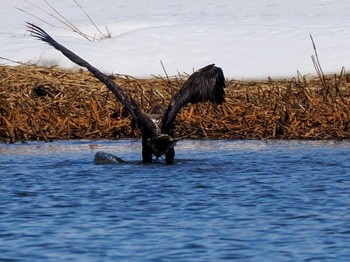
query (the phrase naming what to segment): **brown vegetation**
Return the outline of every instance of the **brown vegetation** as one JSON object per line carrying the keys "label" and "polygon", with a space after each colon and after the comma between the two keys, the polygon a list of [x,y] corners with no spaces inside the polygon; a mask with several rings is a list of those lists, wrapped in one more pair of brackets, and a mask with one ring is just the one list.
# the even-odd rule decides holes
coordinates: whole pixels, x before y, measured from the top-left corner
{"label": "brown vegetation", "polygon": [[[177,117],[177,136],[189,138],[242,139],[337,139],[350,138],[350,82],[343,70],[340,75],[307,79],[299,75],[295,79],[275,81],[269,79],[265,81],[227,81],[226,102],[221,106],[216,107],[207,103],[184,108]],[[87,72],[63,70],[56,67],[20,66],[14,67],[0,66],[0,141],[9,142],[32,140],[48,141],[58,139],[71,139],[80,138],[95,139],[99,138],[114,139],[139,136],[138,132],[132,134],[131,119],[111,92]],[[156,77],[146,80],[125,76],[111,76],[121,86],[147,111],[154,104],[166,105],[170,97],[185,82],[186,76],[167,78]]]}

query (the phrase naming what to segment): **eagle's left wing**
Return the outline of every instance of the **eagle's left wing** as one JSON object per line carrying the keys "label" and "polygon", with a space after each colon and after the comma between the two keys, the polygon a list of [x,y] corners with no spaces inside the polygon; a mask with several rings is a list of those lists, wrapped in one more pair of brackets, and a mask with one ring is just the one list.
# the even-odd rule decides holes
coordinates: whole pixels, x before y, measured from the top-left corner
{"label": "eagle's left wing", "polygon": [[171,100],[168,107],[163,116],[163,130],[169,130],[172,124],[175,120],[177,114],[181,108],[189,103],[197,103],[209,101],[214,104],[222,104],[225,100],[225,94],[224,90],[225,86],[225,80],[223,72],[221,68],[211,64],[200,69],[193,73],[179,90],[175,94]]}

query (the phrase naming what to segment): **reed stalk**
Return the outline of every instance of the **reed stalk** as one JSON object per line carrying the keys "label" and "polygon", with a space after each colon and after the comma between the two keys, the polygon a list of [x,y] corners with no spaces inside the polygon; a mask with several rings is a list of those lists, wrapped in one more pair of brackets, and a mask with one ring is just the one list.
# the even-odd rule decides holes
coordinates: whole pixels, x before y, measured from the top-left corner
{"label": "reed stalk", "polygon": [[[221,107],[207,104],[188,106],[181,111],[176,120],[178,137],[197,139],[201,138],[224,139],[350,139],[350,79],[343,68],[339,75],[321,75],[322,77],[307,78],[300,74],[289,80],[241,81],[227,80],[226,101]],[[11,67],[0,65],[0,141],[10,142],[34,140],[41,141],[50,141],[60,139],[113,139],[139,137],[140,131],[133,132],[131,119],[122,106],[99,81],[83,70],[73,71],[60,69],[56,67],[46,67],[22,65]],[[165,107],[173,92],[179,89],[186,79],[187,75],[156,77],[145,80],[123,75],[113,75],[114,81],[121,85],[145,111],[150,111],[155,104]],[[323,91],[327,85],[327,92]]]}

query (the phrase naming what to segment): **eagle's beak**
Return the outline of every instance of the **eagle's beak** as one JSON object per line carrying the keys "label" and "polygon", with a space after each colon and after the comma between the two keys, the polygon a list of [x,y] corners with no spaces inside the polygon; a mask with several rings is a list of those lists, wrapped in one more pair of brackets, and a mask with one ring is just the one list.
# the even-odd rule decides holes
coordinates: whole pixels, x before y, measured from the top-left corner
{"label": "eagle's beak", "polygon": [[173,148],[178,140],[174,138],[169,135],[165,134],[161,134],[147,139],[147,145],[152,148],[153,153],[157,158],[164,154],[166,154],[170,148]]}

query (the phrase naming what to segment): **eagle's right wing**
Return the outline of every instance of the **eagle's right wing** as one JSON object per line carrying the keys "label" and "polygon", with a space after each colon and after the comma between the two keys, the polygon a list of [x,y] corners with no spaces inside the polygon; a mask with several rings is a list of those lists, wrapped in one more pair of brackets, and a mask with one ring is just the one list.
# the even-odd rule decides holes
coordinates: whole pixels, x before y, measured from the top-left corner
{"label": "eagle's right wing", "polygon": [[111,78],[104,74],[96,68],[80,57],[62,45],[57,42],[48,34],[44,30],[37,26],[31,23],[27,23],[27,27],[34,37],[52,46],[59,51],[69,59],[80,66],[84,67],[90,71],[93,75],[103,83],[104,83],[107,88],[112,91],[120,102],[124,105],[126,109],[132,116],[134,120],[144,128],[147,128],[152,131],[155,127],[151,119],[141,110],[134,100],[126,95],[123,91]]}

